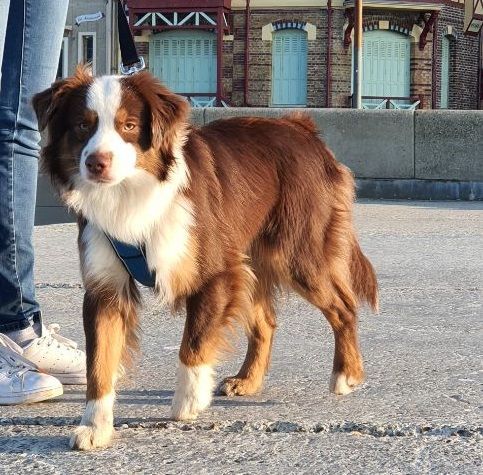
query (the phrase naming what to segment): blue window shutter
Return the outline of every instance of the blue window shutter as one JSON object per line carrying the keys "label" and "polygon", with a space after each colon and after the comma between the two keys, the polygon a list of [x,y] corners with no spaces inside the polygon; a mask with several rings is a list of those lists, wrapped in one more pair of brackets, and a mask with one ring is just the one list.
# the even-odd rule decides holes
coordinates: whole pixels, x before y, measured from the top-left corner
{"label": "blue window shutter", "polygon": [[410,38],[403,35],[392,31],[380,30],[364,31],[363,40],[362,95],[367,96],[408,97],[410,94]]}
{"label": "blue window shutter", "polygon": [[307,34],[304,30],[288,29],[278,31],[273,33],[272,59],[272,105],[279,106],[305,106],[307,99]]}
{"label": "blue window shutter", "polygon": [[216,93],[216,35],[210,32],[193,30],[181,30],[160,33],[152,36],[150,42],[150,71],[172,90],[179,93]]}

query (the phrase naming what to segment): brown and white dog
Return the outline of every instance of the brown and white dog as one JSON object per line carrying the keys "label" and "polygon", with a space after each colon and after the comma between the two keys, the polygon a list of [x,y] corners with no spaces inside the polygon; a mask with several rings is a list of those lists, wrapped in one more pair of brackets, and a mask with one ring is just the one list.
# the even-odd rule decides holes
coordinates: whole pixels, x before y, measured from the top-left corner
{"label": "brown and white dog", "polygon": [[363,367],[357,340],[357,308],[364,301],[377,308],[377,283],[373,268],[361,251],[352,224],[354,185],[350,171],[338,162],[318,136],[313,122],[306,115],[294,114],[280,119],[238,118],[217,121],[200,128],[188,126],[189,107],[184,99],[170,92],[146,71],[129,77],[110,76],[93,78],[85,68],[79,68],[74,77],[60,81],[33,99],[41,129],[48,126],[48,142],[43,151],[43,163],[65,203],[79,216],[79,249],[85,293],[83,311],[87,356],[87,407],[81,423],[71,439],[71,447],[85,450],[107,445],[112,437],[114,387],[123,358],[137,345],[139,291],[111,247],[105,232],[121,241],[144,245],[149,268],[156,272],[156,294],[170,306],[186,305],[186,322],[180,349],[177,384],[172,406],[172,417],[177,420],[192,419],[209,406],[214,386],[213,367],[224,345],[228,328],[234,323],[243,323],[248,339],[248,353],[238,374],[221,382],[221,392],[229,396],[254,394],[261,388],[269,363],[275,326],[274,295],[279,287],[291,287],[323,312],[335,334],[335,352],[330,389],[337,394],[347,394],[363,380]]}

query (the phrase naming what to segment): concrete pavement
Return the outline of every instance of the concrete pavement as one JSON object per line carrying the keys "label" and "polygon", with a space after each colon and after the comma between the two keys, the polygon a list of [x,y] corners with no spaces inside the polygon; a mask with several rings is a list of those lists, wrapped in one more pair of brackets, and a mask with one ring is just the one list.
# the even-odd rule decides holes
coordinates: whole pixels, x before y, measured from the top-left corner
{"label": "concrete pavement", "polygon": [[[68,437],[83,410],[83,387],[67,387],[63,398],[32,406],[0,407],[0,473],[196,473],[418,473],[481,473],[482,453],[482,349],[483,203],[365,202],[356,206],[356,223],[363,249],[376,266],[381,286],[381,313],[375,316],[363,310],[359,329],[368,380],[359,391],[341,398],[327,392],[334,344],[327,322],[318,311],[294,295],[281,296],[278,307],[279,327],[276,335],[272,367],[263,392],[256,397],[231,399],[216,396],[212,407],[195,423],[173,423],[168,419],[183,320],[170,315],[145,291],[145,305],[142,315],[142,356],[129,377],[122,382],[115,411],[116,439],[112,448],[86,454],[67,450]],[[36,228],[37,269],[36,274],[38,293],[47,323],[58,322],[64,335],[84,342],[80,312],[82,295],[75,244],[76,226],[68,224]],[[218,378],[235,373],[242,361],[245,345],[242,337],[233,355],[218,368]]]}

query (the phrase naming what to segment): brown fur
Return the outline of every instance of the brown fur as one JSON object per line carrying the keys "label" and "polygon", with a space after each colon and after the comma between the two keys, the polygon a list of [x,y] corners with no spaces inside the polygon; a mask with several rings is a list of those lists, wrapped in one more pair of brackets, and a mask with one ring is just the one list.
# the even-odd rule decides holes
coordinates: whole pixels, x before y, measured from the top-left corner
{"label": "brown fur", "polygon": [[[173,161],[173,148],[183,135],[188,135],[182,151],[190,173],[190,185],[179,194],[194,205],[195,226],[192,231],[190,250],[172,279],[177,301],[186,303],[187,316],[179,357],[186,366],[214,363],[224,344],[226,333],[234,322],[242,322],[247,331],[248,351],[244,363],[237,376],[226,379],[221,388],[227,395],[251,394],[259,390],[268,367],[275,327],[274,296],[277,288],[289,286],[322,311],[333,329],[335,338],[334,373],[344,373],[355,385],[363,380],[363,371],[357,338],[357,309],[364,300],[377,309],[377,282],[373,268],[361,251],[352,224],[354,184],[350,171],[335,160],[333,154],[318,137],[315,123],[306,115],[298,113],[280,119],[238,118],[217,121],[200,128],[186,128],[188,109],[185,101],[171,93],[146,72],[122,79],[123,95],[119,121],[133,115],[139,126],[139,132],[122,137],[133,143],[138,153],[138,165],[162,180],[166,180]],[[88,397],[96,398],[108,391],[123,349],[136,332],[137,290],[132,282],[126,295],[114,295],[112,290],[86,282],[84,317],[87,342],[89,380]],[[78,106],[90,80],[81,70],[75,79],[64,82],[36,98],[34,104],[41,123],[49,123],[50,141],[42,154],[55,183],[69,188],[79,152],[88,139],[66,128],[62,122],[68,114],[88,116],[88,112]]]}
{"label": "brown fur", "polygon": [[81,267],[85,290],[83,306],[83,319],[86,342],[88,389],[87,394],[88,399],[96,399],[112,391],[115,378],[122,375],[126,367],[131,367],[133,359],[139,348],[139,325],[137,310],[141,301],[140,294],[132,278],[129,279],[127,287],[122,294],[104,284],[90,280],[85,274],[84,265],[85,246],[81,237],[87,222],[80,216],[78,220],[79,234],[78,243]]}

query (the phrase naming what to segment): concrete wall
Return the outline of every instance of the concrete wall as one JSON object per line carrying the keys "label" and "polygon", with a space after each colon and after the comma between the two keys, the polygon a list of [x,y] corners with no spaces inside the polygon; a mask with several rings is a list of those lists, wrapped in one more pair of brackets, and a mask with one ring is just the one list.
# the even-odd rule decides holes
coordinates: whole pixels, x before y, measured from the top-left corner
{"label": "concrete wall", "polygon": [[417,139],[415,145],[415,178],[440,180],[477,181],[483,181],[483,111],[475,111],[471,112],[459,111],[446,112],[442,111],[434,111],[430,113],[416,112],[415,118],[414,132]]}
{"label": "concrete wall", "polygon": [[[417,199],[483,199],[483,111],[376,111],[341,109],[307,109],[303,110],[314,118],[324,139],[335,153],[338,160],[350,167],[358,179],[358,197]],[[292,110],[261,108],[257,109],[229,108],[225,109],[192,109],[192,122],[198,126],[221,118],[248,115],[270,117],[282,116]],[[39,177],[39,183],[36,224],[65,221],[69,217],[56,201],[45,177]]]}

